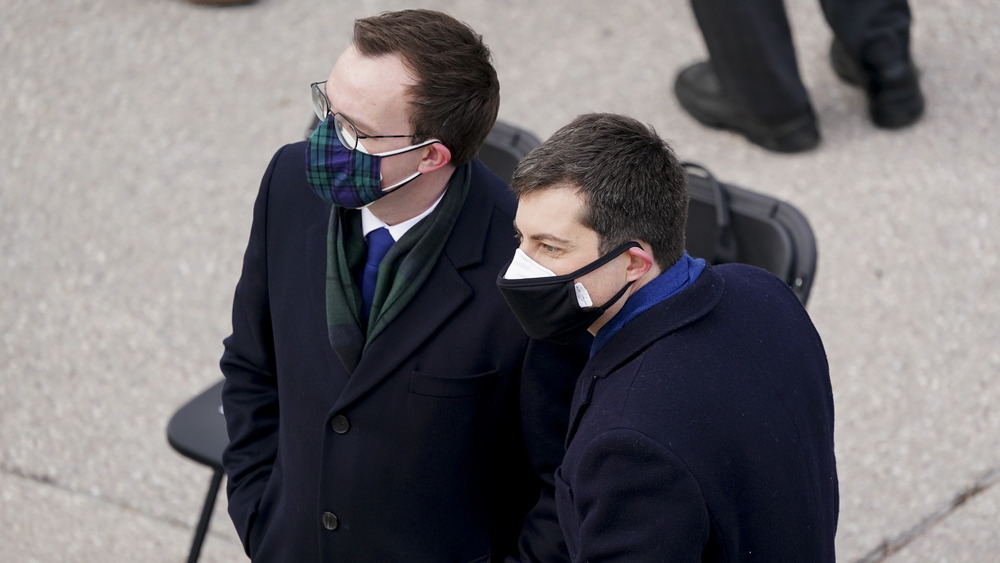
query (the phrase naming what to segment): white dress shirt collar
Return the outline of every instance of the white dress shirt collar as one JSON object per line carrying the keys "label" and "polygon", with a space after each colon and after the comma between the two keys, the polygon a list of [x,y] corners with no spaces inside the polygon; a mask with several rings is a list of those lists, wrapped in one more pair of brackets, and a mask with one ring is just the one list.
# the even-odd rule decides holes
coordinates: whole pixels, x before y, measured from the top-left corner
{"label": "white dress shirt collar", "polygon": [[362,226],[363,234],[366,237],[372,231],[383,226],[388,230],[394,241],[398,241],[406,232],[434,210],[443,198],[447,190],[445,190],[433,204],[427,209],[415,217],[391,226],[385,224],[382,220],[377,217],[366,207],[361,209]]}

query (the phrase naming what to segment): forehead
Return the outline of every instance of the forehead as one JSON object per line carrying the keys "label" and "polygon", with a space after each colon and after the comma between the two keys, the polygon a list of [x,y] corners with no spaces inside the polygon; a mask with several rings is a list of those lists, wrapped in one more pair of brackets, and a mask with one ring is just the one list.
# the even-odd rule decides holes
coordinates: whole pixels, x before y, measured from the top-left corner
{"label": "forehead", "polygon": [[519,198],[515,221],[523,236],[529,237],[540,234],[549,234],[567,239],[580,236],[583,231],[591,231],[580,222],[585,206],[585,201],[579,189],[569,184],[561,184],[524,194]]}
{"label": "forehead", "polygon": [[[337,60],[326,84],[326,92],[334,111],[342,114],[358,127],[372,133],[391,134],[408,131],[410,97],[406,90],[416,82],[397,54],[375,57],[368,57],[359,53],[354,46],[349,46]],[[396,128],[387,133],[387,128]]]}

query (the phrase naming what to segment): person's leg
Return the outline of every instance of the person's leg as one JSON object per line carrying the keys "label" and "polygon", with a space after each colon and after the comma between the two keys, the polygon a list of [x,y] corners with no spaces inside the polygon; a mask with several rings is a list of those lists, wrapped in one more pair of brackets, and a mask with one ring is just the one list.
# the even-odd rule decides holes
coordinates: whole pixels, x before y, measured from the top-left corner
{"label": "person's leg", "polygon": [[803,113],[809,106],[809,100],[799,74],[791,31],[782,0],[692,0],[694,13],[704,38],[712,67],[718,77],[721,86],[737,105],[752,115],[763,120],[778,119]]}
{"label": "person's leg", "polygon": [[877,126],[892,128],[907,126],[917,121],[923,112],[924,102],[910,48],[911,13],[907,0],[821,0],[824,14],[835,36],[831,51],[831,61],[836,72],[845,81],[863,87],[868,96],[870,115]]}
{"label": "person's leg", "polygon": [[808,96],[799,74],[791,32],[782,0],[692,0],[693,11],[703,35],[710,58],[708,64],[700,63],[686,69],[679,74],[675,89],[682,106],[697,119],[707,125],[736,130],[753,142],[770,149],[789,152],[811,149],[818,143],[819,137]]}
{"label": "person's leg", "polygon": [[860,60],[865,46],[880,45],[874,56],[905,58],[909,56],[911,13],[907,0],[819,0],[826,19],[838,40],[842,43],[847,53],[853,58]]}

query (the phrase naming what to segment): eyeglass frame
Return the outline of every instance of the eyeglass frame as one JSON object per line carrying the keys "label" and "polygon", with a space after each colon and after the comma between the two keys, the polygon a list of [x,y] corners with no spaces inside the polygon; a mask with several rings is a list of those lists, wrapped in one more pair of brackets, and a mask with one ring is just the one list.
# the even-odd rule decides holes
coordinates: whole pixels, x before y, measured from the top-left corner
{"label": "eyeglass frame", "polygon": [[353,132],[353,147],[344,136],[340,132],[339,128],[335,129],[342,144],[351,151],[357,150],[361,139],[394,138],[415,138],[419,136],[414,134],[406,135],[361,135],[355,125],[342,114],[333,111],[331,103],[325,92],[324,86],[328,81],[317,82],[311,83],[312,97],[313,108],[318,118],[322,121],[332,116],[350,127]]}

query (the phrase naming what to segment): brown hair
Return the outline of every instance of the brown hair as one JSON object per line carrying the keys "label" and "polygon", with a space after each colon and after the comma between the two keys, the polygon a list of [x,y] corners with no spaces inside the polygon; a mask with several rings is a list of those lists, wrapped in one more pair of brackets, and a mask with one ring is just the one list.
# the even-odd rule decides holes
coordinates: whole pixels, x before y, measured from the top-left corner
{"label": "brown hair", "polygon": [[412,97],[411,124],[417,139],[438,138],[452,153],[452,162],[459,166],[473,160],[495,122],[499,107],[499,83],[489,50],[479,35],[467,25],[444,13],[427,10],[403,10],[355,20],[353,45],[363,56],[397,55],[416,77],[416,84],[408,88]]}
{"label": "brown hair", "polygon": [[626,116],[594,113],[582,115],[556,132],[521,161],[514,172],[511,188],[519,198],[534,191],[567,184],[578,187],[587,204],[581,222],[600,236],[600,252],[604,254],[626,242],[639,239],[648,242],[657,264],[665,271],[683,255],[688,206],[687,175],[668,144],[657,135],[654,129]]}

